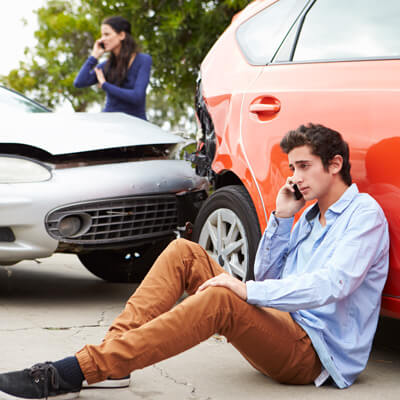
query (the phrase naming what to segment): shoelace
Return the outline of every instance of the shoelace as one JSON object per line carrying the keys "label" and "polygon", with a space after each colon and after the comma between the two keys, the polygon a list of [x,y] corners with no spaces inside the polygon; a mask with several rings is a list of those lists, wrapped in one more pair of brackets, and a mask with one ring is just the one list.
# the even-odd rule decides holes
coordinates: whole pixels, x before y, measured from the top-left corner
{"label": "shoelace", "polygon": [[49,389],[49,383],[52,388],[57,390],[59,387],[59,376],[55,367],[51,363],[47,362],[45,363],[39,363],[32,366],[28,371],[29,375],[33,377],[34,382],[38,385],[40,381],[44,381],[44,395],[46,399],[48,399]]}

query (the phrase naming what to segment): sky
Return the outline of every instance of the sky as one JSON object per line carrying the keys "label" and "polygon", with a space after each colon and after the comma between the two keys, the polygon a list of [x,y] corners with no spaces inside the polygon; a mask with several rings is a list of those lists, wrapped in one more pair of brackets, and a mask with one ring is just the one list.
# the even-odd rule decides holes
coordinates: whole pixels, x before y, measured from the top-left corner
{"label": "sky", "polygon": [[[7,3],[7,7],[4,7],[2,18],[0,25],[0,44],[1,48],[0,75],[7,75],[13,69],[18,68],[19,62],[25,60],[24,51],[25,47],[34,47],[36,43],[34,36],[34,32],[38,29],[37,16],[32,12],[45,4],[47,0],[13,0]],[[73,111],[70,104],[67,101],[65,104],[59,105],[55,111],[69,112]],[[96,105],[89,111],[99,111],[101,107]],[[26,19],[28,25],[24,25],[22,19]]]}
{"label": "sky", "polygon": [[[24,59],[24,48],[27,46],[32,48],[35,44],[34,32],[38,27],[35,14],[32,12],[45,4],[45,0],[13,0],[7,3],[7,6],[3,7],[2,19],[0,25],[0,40],[1,50],[0,75],[6,75],[10,70],[18,67],[19,61]],[[21,19],[24,18],[29,22],[25,27]]]}

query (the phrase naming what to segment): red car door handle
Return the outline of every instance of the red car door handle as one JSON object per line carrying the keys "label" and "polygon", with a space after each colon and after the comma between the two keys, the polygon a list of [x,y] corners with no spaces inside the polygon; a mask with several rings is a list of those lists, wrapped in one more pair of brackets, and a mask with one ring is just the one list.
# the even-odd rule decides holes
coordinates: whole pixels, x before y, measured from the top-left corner
{"label": "red car door handle", "polygon": [[255,99],[253,101],[249,106],[249,112],[255,116],[252,117],[261,122],[265,122],[270,120],[274,118],[280,110],[281,106],[280,102],[277,98],[270,96],[263,96]]}
{"label": "red car door handle", "polygon": [[260,113],[265,112],[276,113],[280,111],[280,104],[264,104],[260,103],[258,104],[251,104],[250,107],[250,112],[255,113]]}

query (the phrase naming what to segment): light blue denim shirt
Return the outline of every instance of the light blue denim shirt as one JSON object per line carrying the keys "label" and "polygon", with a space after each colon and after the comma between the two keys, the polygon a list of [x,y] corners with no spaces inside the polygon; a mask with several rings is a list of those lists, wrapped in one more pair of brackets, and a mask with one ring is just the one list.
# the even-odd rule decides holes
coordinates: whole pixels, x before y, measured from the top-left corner
{"label": "light blue denim shirt", "polygon": [[388,269],[389,238],[387,222],[382,210],[375,200],[367,194],[358,192],[358,187],[354,183],[326,212],[326,228],[313,246],[313,252],[307,263],[298,262],[298,249],[311,232],[316,217],[319,213],[318,203],[306,209],[292,230],[293,218],[277,218],[272,214],[258,248],[255,264],[255,281],[247,281],[247,299],[248,303],[290,312],[293,318],[307,333],[310,338],[323,366],[340,389],[351,385],[367,363],[378,321],[382,291],[386,280]]}

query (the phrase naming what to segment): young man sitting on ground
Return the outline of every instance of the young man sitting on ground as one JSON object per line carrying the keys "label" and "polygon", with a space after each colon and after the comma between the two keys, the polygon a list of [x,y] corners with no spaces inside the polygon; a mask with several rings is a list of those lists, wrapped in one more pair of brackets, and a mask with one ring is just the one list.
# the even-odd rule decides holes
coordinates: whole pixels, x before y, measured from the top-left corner
{"label": "young man sitting on ground", "polygon": [[[366,366],[378,320],[381,295],[387,275],[389,242],[387,222],[379,205],[367,194],[361,194],[351,180],[348,146],[339,133],[319,125],[310,124],[287,133],[281,142],[281,149],[288,154],[289,165],[293,172],[277,195],[275,212],[270,215],[268,225],[260,242],[254,266],[256,281],[241,282],[229,275],[197,244],[181,239],[172,242],[156,261],[144,280],[128,301],[124,310],[115,320],[101,344],[85,346],[73,356],[55,362],[37,364],[26,370],[0,374],[0,399],[47,398],[71,399],[77,397],[85,378],[89,384],[107,380],[111,385],[134,370],[143,368],[189,349],[219,332],[258,370],[279,382],[291,384],[322,384],[329,376],[338,388],[349,387]],[[291,231],[294,215],[310,200],[318,201],[306,209]],[[294,196],[295,183],[303,196],[297,201]],[[175,304],[185,290],[189,295],[182,303]]]}

